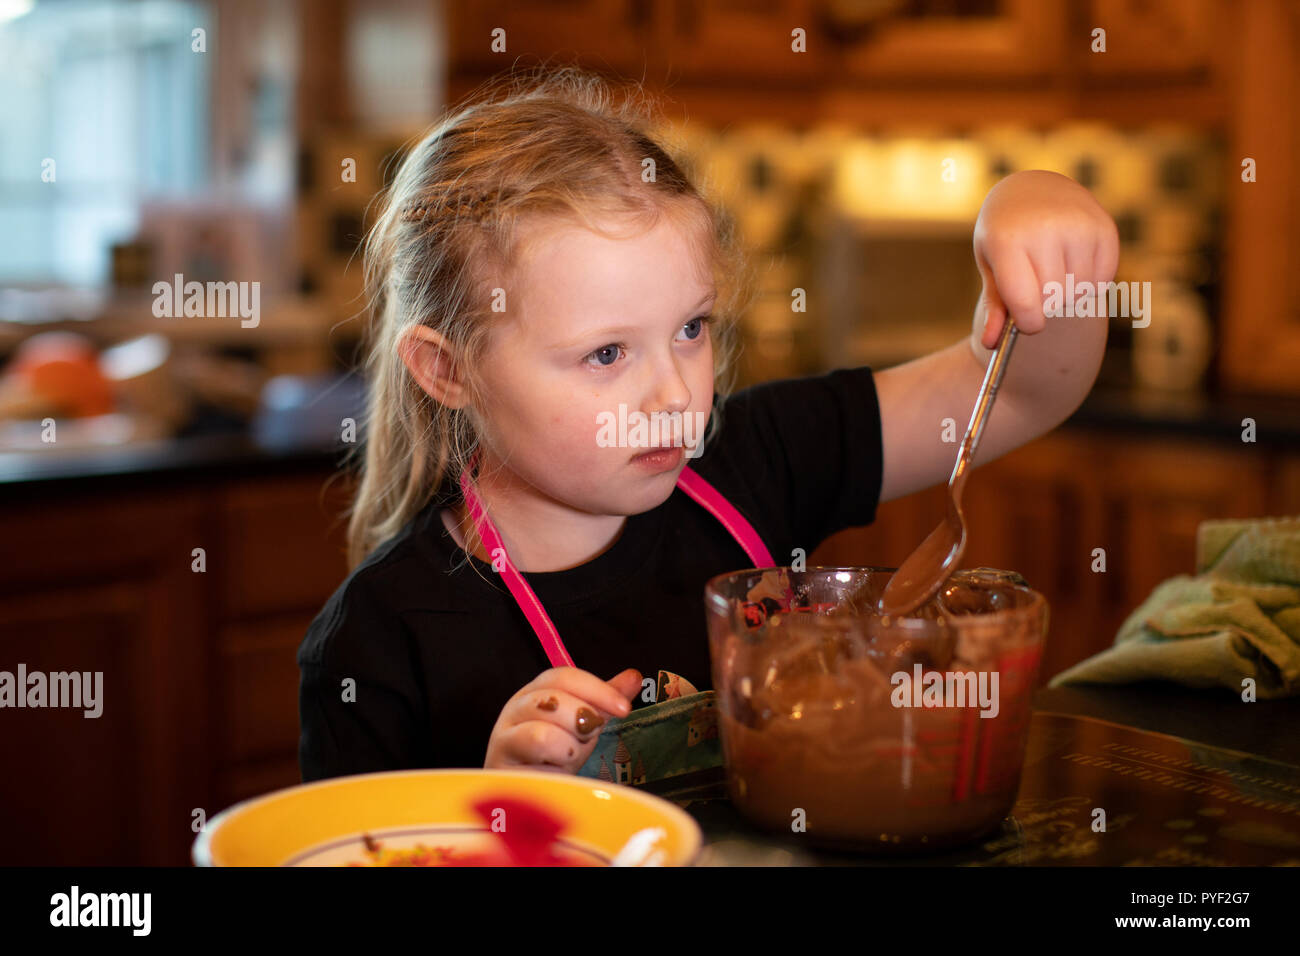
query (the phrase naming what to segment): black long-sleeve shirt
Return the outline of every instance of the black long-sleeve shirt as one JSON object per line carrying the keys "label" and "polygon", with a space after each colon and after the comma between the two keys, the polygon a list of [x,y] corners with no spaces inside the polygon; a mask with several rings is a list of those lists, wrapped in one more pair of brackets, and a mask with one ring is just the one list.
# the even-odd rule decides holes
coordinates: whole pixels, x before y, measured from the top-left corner
{"label": "black long-sleeve shirt", "polygon": [[[470,557],[471,567],[441,521],[440,510],[459,500],[458,476],[448,476],[429,504],[347,576],[311,624],[300,647],[300,766],[304,781],[370,771],[434,767],[482,767],[491,730],[509,697],[551,665],[528,621],[490,564]],[[751,522],[778,564],[789,564],[796,547],[808,554],[834,532],[874,521],[882,479],[882,443],[879,407],[872,372],[865,367],[755,385],[723,400],[721,426],[702,454],[686,461]],[[553,621],[577,667],[606,679],[631,666],[652,677],[662,668],[680,674],[702,691],[712,686],[702,588],[711,576],[753,566],[745,552],[718,520],[678,488],[664,502],[648,512],[628,517],[622,534],[606,552],[574,569],[524,575]],[[355,680],[355,700],[344,700],[344,681]]]}

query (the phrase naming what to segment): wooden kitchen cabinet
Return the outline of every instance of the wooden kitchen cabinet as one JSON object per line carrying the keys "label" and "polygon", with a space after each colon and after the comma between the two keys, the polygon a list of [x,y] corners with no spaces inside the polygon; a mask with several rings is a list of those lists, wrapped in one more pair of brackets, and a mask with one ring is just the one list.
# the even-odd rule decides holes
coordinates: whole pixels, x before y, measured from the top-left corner
{"label": "wooden kitchen cabinet", "polygon": [[5,571],[0,587],[0,644],[4,670],[102,673],[99,717],[87,717],[83,708],[5,709],[0,737],[0,808],[6,827],[0,862],[9,865],[183,864],[192,808],[204,806],[208,791],[205,782],[210,723],[209,644],[204,637],[211,606],[203,578],[190,570],[190,549],[211,540],[201,500],[191,493],[123,494],[108,502],[97,496],[64,497],[47,507],[20,502],[3,507]]}
{"label": "wooden kitchen cabinet", "polygon": [[[102,672],[102,715],[96,719],[68,709],[5,709],[0,743],[0,815],[6,824],[0,865],[186,865],[189,858],[196,809],[210,818],[238,800],[300,782],[297,761],[298,724],[296,651],[309,623],[346,574],[341,515],[347,488],[319,466],[303,473],[252,478],[174,480],[152,490],[63,491],[33,488],[0,503],[5,534],[5,576],[0,582],[0,646],[5,670]],[[192,571],[193,548],[204,548],[205,572]]]}
{"label": "wooden kitchen cabinet", "polygon": [[[654,29],[654,11],[659,5],[646,0],[536,0],[527,4],[508,0],[457,0],[445,4],[448,27],[450,72],[491,73],[510,68],[520,56],[525,58],[524,66],[556,55],[571,58],[577,56],[587,67],[611,69],[633,77],[642,76]],[[505,51],[493,51],[493,31],[499,28],[505,31]],[[593,49],[591,37],[599,37],[599,44]]]}
{"label": "wooden kitchen cabinet", "polygon": [[1245,518],[1273,513],[1269,499],[1269,460],[1246,450],[1228,450],[1181,442],[1146,443],[1129,441],[1108,448],[1102,493],[1111,519],[1106,534],[1120,560],[1108,568],[1115,580],[1124,582],[1125,606],[1134,607],[1160,582],[1178,573],[1195,573],[1196,529],[1205,518]]}
{"label": "wooden kitchen cabinet", "polygon": [[[664,24],[658,29],[667,35],[672,45],[663,47],[665,64],[672,79],[727,85],[758,82],[765,86],[808,82],[826,73],[836,49],[820,29],[820,9],[810,0],[784,0],[778,3],[761,0],[675,0],[662,6]],[[796,27],[805,30],[806,52],[795,52],[792,47]]]}
{"label": "wooden kitchen cabinet", "polygon": [[[811,0],[554,0],[528,4],[460,0],[447,4],[450,67],[453,77],[492,73],[510,66],[516,57],[568,57],[592,68],[660,81],[734,85],[739,81],[760,80],[766,86],[812,79],[827,84],[843,76],[868,80],[1021,78],[1046,75],[1060,69],[1065,20],[1063,5],[1032,0],[987,0],[987,10],[961,16],[947,15],[945,7],[860,12],[854,5],[817,3]],[[805,29],[807,53],[793,53],[791,45],[794,28]],[[506,31],[506,52],[491,51],[492,31],[499,27]],[[453,82],[453,91],[466,84]]]}
{"label": "wooden kitchen cabinet", "polygon": [[1065,4],[1045,3],[1040,0],[991,0],[964,16],[949,15],[946,4],[935,4],[935,12],[927,11],[923,3],[919,12],[885,14],[873,22],[854,24],[847,14],[854,7],[829,5],[822,15],[828,20],[827,31],[840,37],[842,51],[838,59],[837,74],[876,82],[917,81],[928,83],[1043,78],[1059,73],[1066,36]]}
{"label": "wooden kitchen cabinet", "polygon": [[[1129,82],[1142,79],[1184,82],[1203,82],[1219,64],[1223,33],[1220,19],[1230,11],[1220,0],[1086,0],[1081,13],[1071,21],[1069,43],[1072,63],[1091,80]],[[1106,30],[1106,50],[1101,54],[1092,52],[1092,31],[1097,28]]]}
{"label": "wooden kitchen cabinet", "polygon": [[223,553],[227,556],[209,638],[216,652],[216,672],[220,677],[213,706],[221,721],[213,733],[212,796],[219,809],[264,792],[301,783],[297,759],[299,728],[296,653],[309,624],[348,573],[344,554],[346,526],[341,514],[350,502],[350,484],[321,471],[275,479],[255,478],[226,483],[217,495]]}
{"label": "wooden kitchen cabinet", "polygon": [[302,609],[269,619],[237,622],[222,626],[218,634],[220,684],[216,706],[225,718],[214,735],[216,761],[215,800],[222,807],[279,788],[301,783],[297,757],[299,719],[297,694],[298,672],[296,653],[315,610]]}
{"label": "wooden kitchen cabinet", "polygon": [[[825,73],[830,49],[818,31],[813,0],[667,0],[544,0],[540,3],[462,2],[448,4],[451,73],[464,81],[452,83],[454,92],[473,82],[470,78],[508,68],[519,55],[538,61],[554,56],[565,63],[572,59],[589,68],[619,73],[630,78],[649,77],[653,83],[679,81],[733,84],[758,78],[775,83]],[[791,31],[797,26],[809,31],[809,54],[796,54],[791,49]],[[506,30],[506,52],[491,51],[491,32],[499,26]]]}

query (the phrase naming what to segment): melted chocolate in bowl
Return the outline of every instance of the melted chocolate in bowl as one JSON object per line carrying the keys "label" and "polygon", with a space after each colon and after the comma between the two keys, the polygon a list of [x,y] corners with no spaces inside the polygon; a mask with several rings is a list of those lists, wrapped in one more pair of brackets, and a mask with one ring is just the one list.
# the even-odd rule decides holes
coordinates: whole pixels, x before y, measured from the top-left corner
{"label": "melted chocolate in bowl", "polygon": [[997,826],[1013,805],[1023,762],[1030,701],[1047,624],[1047,603],[1015,574],[985,569],[957,572],[936,598],[905,619],[880,616],[874,607],[892,572],[884,569],[811,569],[800,572],[777,568],[718,576],[706,588],[711,653],[729,790],[733,804],[755,825],[785,833],[802,832],[814,843],[844,848],[886,850],[949,846],[970,840]]}

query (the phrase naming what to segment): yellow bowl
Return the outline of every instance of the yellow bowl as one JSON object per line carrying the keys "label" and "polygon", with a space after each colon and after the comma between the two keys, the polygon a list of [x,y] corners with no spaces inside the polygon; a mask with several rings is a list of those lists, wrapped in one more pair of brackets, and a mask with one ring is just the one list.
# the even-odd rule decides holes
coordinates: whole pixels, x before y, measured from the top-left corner
{"label": "yellow bowl", "polygon": [[214,817],[195,840],[191,857],[199,866],[343,865],[409,861],[424,848],[426,861],[446,850],[452,861],[486,853],[502,855],[499,829],[508,828],[511,809],[484,810],[498,801],[507,809],[525,804],[563,823],[553,845],[557,853],[573,865],[688,865],[696,858],[703,840],[697,823],[680,808],[660,798],[620,785],[607,785],[567,774],[525,770],[416,770],[346,776],[289,788],[236,804]]}

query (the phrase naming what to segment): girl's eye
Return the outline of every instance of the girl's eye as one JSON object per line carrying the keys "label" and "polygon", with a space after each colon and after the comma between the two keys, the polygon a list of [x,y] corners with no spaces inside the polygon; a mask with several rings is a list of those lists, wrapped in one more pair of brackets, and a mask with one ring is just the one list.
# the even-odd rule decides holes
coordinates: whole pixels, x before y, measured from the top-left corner
{"label": "girl's eye", "polygon": [[695,340],[703,333],[705,325],[712,320],[712,316],[702,316],[691,320],[683,326],[683,330],[686,334],[687,340]]}
{"label": "girl's eye", "polygon": [[588,364],[592,364],[592,360],[594,360],[594,364],[601,367],[607,367],[613,364],[618,358],[622,351],[622,346],[611,344],[596,350],[589,354],[586,358]]}

